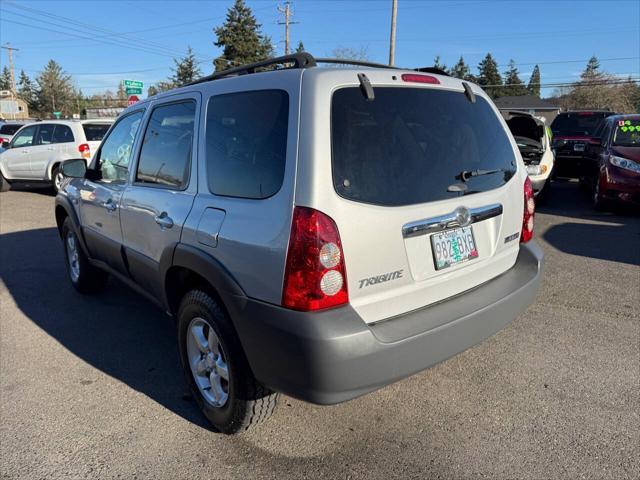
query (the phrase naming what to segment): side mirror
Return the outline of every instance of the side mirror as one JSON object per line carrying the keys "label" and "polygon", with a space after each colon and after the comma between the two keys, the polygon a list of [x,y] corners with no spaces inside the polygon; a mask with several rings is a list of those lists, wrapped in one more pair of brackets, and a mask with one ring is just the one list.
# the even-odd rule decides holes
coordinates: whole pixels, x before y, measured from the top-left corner
{"label": "side mirror", "polygon": [[7,149],[11,148],[10,147],[10,142],[5,140],[5,141],[2,142],[2,148]]}
{"label": "side mirror", "polygon": [[61,168],[61,172],[65,177],[76,178],[84,178],[87,171],[87,167],[85,159],[73,159],[63,162]]}

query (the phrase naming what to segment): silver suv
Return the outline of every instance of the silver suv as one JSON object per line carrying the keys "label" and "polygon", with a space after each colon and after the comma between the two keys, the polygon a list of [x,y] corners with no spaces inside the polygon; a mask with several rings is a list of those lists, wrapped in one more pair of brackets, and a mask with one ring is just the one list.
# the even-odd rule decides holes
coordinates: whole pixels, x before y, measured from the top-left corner
{"label": "silver suv", "polygon": [[357,64],[344,68],[318,68],[317,63],[331,61],[298,54],[214,74],[185,87],[153,97],[128,108],[109,131],[87,170],[82,160],[63,164],[64,187],[56,198],[55,216],[64,245],[69,278],[77,291],[96,292],[111,274],[150,298],[177,319],[179,347],[187,381],[202,411],[219,431],[233,433],[259,423],[274,411],[278,391],[316,404],[334,404],[368,393],[444,360],[485,339],[509,323],[533,301],[539,284],[543,253],[532,240],[534,211],[533,190],[517,147],[496,107],[478,86],[424,69],[420,71],[394,69],[375,64]]}

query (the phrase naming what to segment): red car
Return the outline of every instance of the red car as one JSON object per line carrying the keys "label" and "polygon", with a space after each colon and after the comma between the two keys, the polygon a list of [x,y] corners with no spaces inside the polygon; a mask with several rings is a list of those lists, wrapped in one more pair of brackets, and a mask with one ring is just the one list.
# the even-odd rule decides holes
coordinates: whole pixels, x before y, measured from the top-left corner
{"label": "red car", "polygon": [[604,208],[612,202],[621,202],[640,207],[640,114],[618,115],[607,117],[589,143],[586,157],[588,161],[581,180],[584,184],[588,186],[592,195],[594,206],[599,209]]}

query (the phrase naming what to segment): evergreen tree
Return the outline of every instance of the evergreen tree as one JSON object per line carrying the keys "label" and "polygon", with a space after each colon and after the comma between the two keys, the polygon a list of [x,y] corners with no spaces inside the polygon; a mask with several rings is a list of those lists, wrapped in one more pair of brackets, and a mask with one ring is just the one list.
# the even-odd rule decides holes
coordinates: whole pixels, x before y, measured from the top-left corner
{"label": "evergreen tree", "polygon": [[273,48],[270,38],[261,33],[260,27],[250,8],[245,4],[244,0],[236,0],[233,6],[228,10],[225,23],[213,31],[218,39],[214,42],[215,46],[223,48],[223,54],[214,60],[215,70],[219,71],[244,64],[256,62],[267,59],[273,55]]}
{"label": "evergreen tree", "polygon": [[190,46],[189,48],[188,46],[187,55],[180,60],[174,59],[175,66],[173,75],[170,79],[170,82],[177,87],[185,85],[193,81],[202,76],[202,72],[198,66],[197,60]]}
{"label": "evergreen tree", "polygon": [[598,60],[596,56],[592,56],[589,60],[585,69],[581,75],[581,78],[586,79],[597,77],[600,73],[599,69],[600,65]]}
{"label": "evergreen tree", "polygon": [[458,61],[449,71],[450,75],[457,78],[466,80],[470,80],[471,75],[469,66],[465,62],[461,55]]}
{"label": "evergreen tree", "polygon": [[2,71],[2,75],[0,77],[0,90],[11,90],[12,88],[11,81],[11,77],[9,68],[5,65]]}
{"label": "evergreen tree", "polygon": [[302,41],[299,41],[298,45],[296,49],[296,53],[300,53],[305,52],[305,48]]}
{"label": "evergreen tree", "polygon": [[435,59],[434,57],[433,67],[444,71],[447,72],[448,69],[447,68],[446,64],[443,63],[442,64],[440,55],[436,55]]}
{"label": "evergreen tree", "polygon": [[484,89],[487,94],[492,98],[496,98],[500,97],[502,93],[501,91],[502,79],[499,72],[497,63],[489,52],[484,59],[479,63],[478,68],[479,71],[478,82]]}
{"label": "evergreen tree", "polygon": [[528,84],[527,89],[530,94],[539,98],[540,96],[540,92],[541,76],[539,66],[535,65]]}
{"label": "evergreen tree", "polygon": [[26,73],[25,73],[23,69],[20,73],[17,88],[17,95],[23,100],[27,103],[30,113],[31,114],[35,113],[38,109],[37,108],[37,96],[36,87],[33,82]]}
{"label": "evergreen tree", "polygon": [[516,96],[525,95],[528,93],[523,81],[519,77],[519,73],[514,60],[512,58],[509,63],[509,67],[505,72],[505,79],[504,83],[506,87],[502,89],[502,94],[505,96]]}
{"label": "evergreen tree", "polygon": [[39,110],[41,112],[50,115],[55,111],[60,111],[65,118],[76,109],[75,105],[76,93],[72,83],[71,76],[64,72],[61,66],[53,60],[49,60],[45,68],[36,79],[38,85],[37,98]]}

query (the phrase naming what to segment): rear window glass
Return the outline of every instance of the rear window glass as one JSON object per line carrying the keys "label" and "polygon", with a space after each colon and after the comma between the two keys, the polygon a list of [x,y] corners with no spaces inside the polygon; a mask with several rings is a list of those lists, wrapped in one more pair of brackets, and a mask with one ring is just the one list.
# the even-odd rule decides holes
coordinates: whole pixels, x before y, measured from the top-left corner
{"label": "rear window glass", "polygon": [[83,128],[85,135],[87,141],[101,141],[107,132],[110,127],[110,124],[83,124]]}
{"label": "rear window glass", "polygon": [[15,134],[16,131],[20,129],[23,125],[13,124],[5,124],[0,126],[0,134],[11,135]]}
{"label": "rear window glass", "polygon": [[213,96],[209,101],[207,112],[206,133],[206,151],[208,184],[211,192],[218,195],[258,199],[266,198],[275,194],[282,186],[286,156],[289,104],[288,92],[280,90],[263,90]]}
{"label": "rear window glass", "polygon": [[[343,88],[334,93],[332,103],[332,154],[334,187],[338,194],[351,200],[387,206],[402,206],[440,200],[490,190],[504,185],[516,172],[516,159],[508,136],[490,105],[481,96],[472,104],[463,93],[432,89],[376,87],[374,101],[366,101],[359,88]],[[484,174],[472,176],[471,171]]]}
{"label": "rear window glass", "polygon": [[604,112],[597,113],[587,112],[576,112],[574,113],[561,113],[555,118],[551,126],[554,135],[577,136],[588,136],[593,135],[604,119],[612,113]]}

